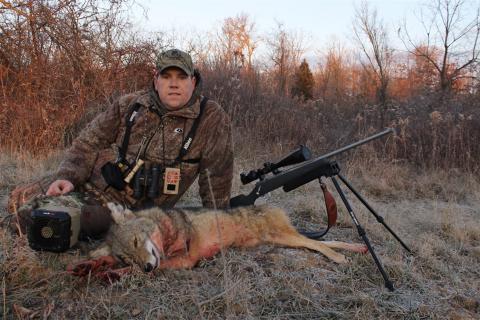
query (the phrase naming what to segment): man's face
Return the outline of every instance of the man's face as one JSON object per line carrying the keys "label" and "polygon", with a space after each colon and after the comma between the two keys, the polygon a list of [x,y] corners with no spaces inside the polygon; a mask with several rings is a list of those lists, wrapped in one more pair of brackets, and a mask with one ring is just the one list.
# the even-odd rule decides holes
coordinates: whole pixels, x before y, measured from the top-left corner
{"label": "man's face", "polygon": [[172,110],[177,110],[185,106],[185,105],[190,99],[195,88],[196,81],[195,77],[190,77],[182,70],[175,67],[165,69],[162,73],[155,75],[154,84],[160,99],[167,109]]}

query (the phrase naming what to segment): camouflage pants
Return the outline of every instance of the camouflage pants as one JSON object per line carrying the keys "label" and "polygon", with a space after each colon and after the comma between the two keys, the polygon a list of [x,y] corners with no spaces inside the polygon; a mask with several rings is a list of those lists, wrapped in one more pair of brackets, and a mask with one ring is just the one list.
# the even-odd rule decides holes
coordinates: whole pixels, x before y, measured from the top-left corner
{"label": "camouflage pants", "polygon": [[9,196],[7,209],[11,216],[7,218],[9,228],[16,233],[26,233],[28,226],[32,224],[32,220],[30,215],[32,211],[48,204],[57,206],[79,208],[81,212],[80,220],[81,236],[86,237],[97,238],[104,234],[108,229],[111,223],[110,211],[105,205],[108,200],[99,192],[88,184],[80,188],[79,192],[72,192],[66,195],[58,196],[48,196],[44,195],[46,189],[53,179],[46,177],[38,181],[33,183],[15,188]]}

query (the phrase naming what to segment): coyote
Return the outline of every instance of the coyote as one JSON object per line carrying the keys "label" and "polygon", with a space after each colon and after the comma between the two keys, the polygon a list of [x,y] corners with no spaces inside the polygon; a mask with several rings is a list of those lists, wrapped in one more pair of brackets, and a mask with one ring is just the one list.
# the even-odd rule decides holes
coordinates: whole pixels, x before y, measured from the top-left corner
{"label": "coyote", "polygon": [[179,209],[173,209],[166,212],[156,207],[134,212],[112,203],[108,203],[114,222],[109,231],[104,245],[90,254],[96,260],[84,261],[71,268],[72,273],[78,275],[84,275],[98,267],[108,265],[113,265],[120,261],[130,265],[136,264],[146,272],[156,269],[168,269],[193,268],[201,259],[212,257],[223,249],[231,246],[242,247],[252,247],[260,244],[267,243],[288,247],[301,248],[307,248],[321,253],[337,263],[347,263],[346,257],[330,248],[336,248],[365,253],[367,249],[366,245],[333,241],[318,241],[310,239],[300,234],[291,224],[285,212],[281,209],[267,206],[235,208],[229,211],[209,210],[192,211]]}

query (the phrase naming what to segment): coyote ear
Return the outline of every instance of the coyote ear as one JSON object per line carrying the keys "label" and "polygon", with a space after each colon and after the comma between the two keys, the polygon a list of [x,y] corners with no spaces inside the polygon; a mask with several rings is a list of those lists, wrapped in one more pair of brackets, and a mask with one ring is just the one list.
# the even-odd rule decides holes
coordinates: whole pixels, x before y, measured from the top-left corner
{"label": "coyote ear", "polygon": [[102,256],[109,256],[113,253],[112,252],[111,246],[105,243],[106,244],[104,244],[95,250],[90,252],[89,254],[90,258],[96,259]]}
{"label": "coyote ear", "polygon": [[134,217],[134,215],[132,211],[120,205],[116,205],[115,203],[110,202],[106,204],[109,209],[110,209],[112,218],[116,224],[123,224],[129,219],[135,218]]}

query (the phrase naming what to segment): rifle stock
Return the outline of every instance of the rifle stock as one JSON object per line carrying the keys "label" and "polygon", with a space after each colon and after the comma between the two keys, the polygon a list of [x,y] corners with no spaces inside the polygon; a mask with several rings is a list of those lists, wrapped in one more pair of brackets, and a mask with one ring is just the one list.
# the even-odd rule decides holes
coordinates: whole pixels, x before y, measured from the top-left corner
{"label": "rifle stock", "polygon": [[395,132],[393,128],[389,128],[374,135],[361,140],[314,159],[306,161],[295,167],[264,179],[265,180],[258,181],[252,191],[246,195],[239,195],[230,199],[230,206],[233,207],[253,205],[258,198],[283,186],[284,191],[288,192],[318,178],[325,176],[331,176],[337,174],[339,170],[335,163],[331,164],[327,159],[376,139]]}

